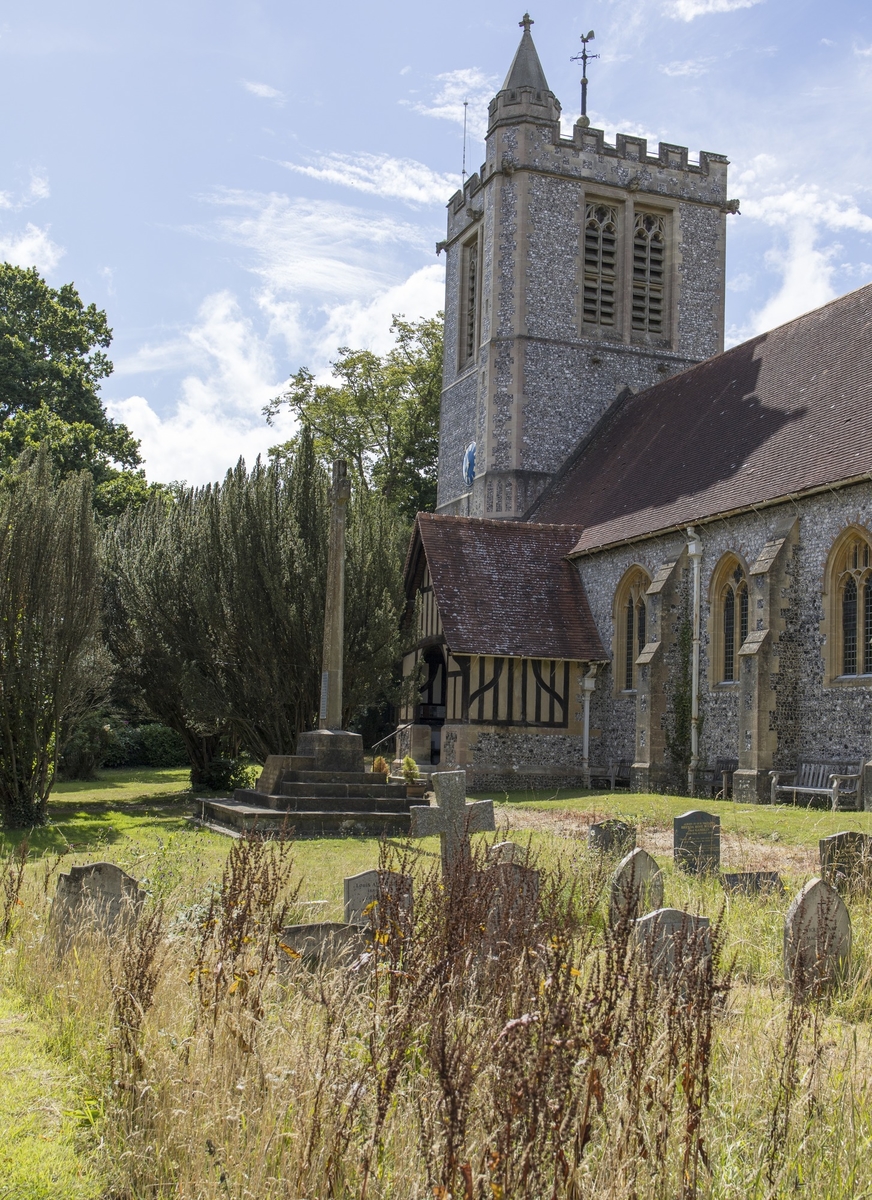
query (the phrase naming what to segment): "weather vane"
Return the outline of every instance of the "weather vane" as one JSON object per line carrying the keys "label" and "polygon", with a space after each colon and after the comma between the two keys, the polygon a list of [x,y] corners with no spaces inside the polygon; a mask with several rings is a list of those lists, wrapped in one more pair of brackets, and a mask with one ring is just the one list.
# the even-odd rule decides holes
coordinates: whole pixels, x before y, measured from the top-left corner
{"label": "weather vane", "polygon": [[582,62],[581,95],[581,111],[580,124],[586,126],[590,124],[587,115],[587,65],[588,61],[599,58],[599,54],[589,54],[587,50],[587,44],[595,39],[595,32],[591,29],[586,35],[582,35],[580,39],[583,45],[582,53],[570,58],[570,62]]}

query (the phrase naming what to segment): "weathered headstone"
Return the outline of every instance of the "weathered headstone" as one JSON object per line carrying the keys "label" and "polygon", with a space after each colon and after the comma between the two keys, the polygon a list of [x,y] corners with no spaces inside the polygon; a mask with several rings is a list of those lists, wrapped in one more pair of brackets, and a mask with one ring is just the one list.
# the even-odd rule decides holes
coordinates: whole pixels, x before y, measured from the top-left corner
{"label": "weathered headstone", "polygon": [[487,854],[487,859],[489,863],[512,863],[521,859],[524,855],[523,848],[517,843],[510,841],[496,843],[489,848]]}
{"label": "weathered headstone", "polygon": [[414,838],[440,834],[443,874],[451,874],[462,862],[470,860],[469,836],[474,833],[495,831],[493,800],[466,803],[466,771],[459,770],[450,772],[436,772],[433,777],[436,804],[429,806],[414,806],[410,808],[410,836]]}
{"label": "weathered headstone", "polygon": [[589,849],[602,854],[625,854],[635,846],[636,840],[636,830],[625,822],[615,819],[611,819],[595,823],[589,827],[587,840]]}
{"label": "weathered headstone", "polygon": [[50,921],[56,936],[61,942],[69,942],[79,931],[89,928],[110,934],[119,928],[136,920],[145,898],[145,893],[134,878],[113,863],[99,862],[70,868],[69,874],[59,874],[56,893],[51,908]]}
{"label": "weathered headstone", "polygon": [[686,972],[702,966],[710,959],[712,951],[710,923],[709,918],[670,908],[663,908],[636,919],[634,932],[637,944],[653,974],[657,976],[666,976],[678,971]]}
{"label": "weathered headstone", "polygon": [[655,859],[643,849],[637,848],[626,855],[617,866],[611,882],[609,909],[610,924],[615,925],[622,920],[633,920],[646,910],[659,909],[663,902],[664,888],[662,873]]}
{"label": "weathered headstone", "polygon": [[749,872],[725,873],[721,874],[721,882],[725,891],[732,894],[749,895],[772,893],[783,894],[784,890],[784,885],[778,872],[770,871],[751,871]]}
{"label": "weathered headstone", "polygon": [[349,924],[369,923],[372,906],[381,904],[396,912],[395,916],[402,914],[405,920],[411,920],[413,887],[411,877],[402,873],[376,869],[363,872],[344,879],[344,921]]}
{"label": "weathered headstone", "polygon": [[817,877],[807,882],[794,899],[787,912],[784,928],[784,977],[803,993],[815,989],[825,990],[834,985],[847,967],[850,957],[852,935],[850,916],[843,900],[832,886]]}
{"label": "weathered headstone", "polygon": [[306,965],[322,964],[329,967],[353,964],[371,951],[373,943],[372,931],[366,925],[337,922],[320,922],[284,927],[279,938],[279,947],[283,956],[279,965],[286,970],[293,961],[301,961]]}
{"label": "weathered headstone", "polygon": [[862,887],[872,882],[872,836],[858,831],[843,831],[819,840],[819,850],[821,874],[825,881],[840,889],[855,887]]}
{"label": "weathered headstone", "polygon": [[718,871],[720,867],[720,817],[700,810],[692,810],[673,819],[674,857],[676,866],[690,874],[704,874]]}
{"label": "weathered headstone", "polygon": [[488,939],[490,943],[516,943],[536,920],[540,889],[540,871],[514,862],[503,861],[493,865],[484,872],[485,885],[490,892],[491,898],[488,916]]}

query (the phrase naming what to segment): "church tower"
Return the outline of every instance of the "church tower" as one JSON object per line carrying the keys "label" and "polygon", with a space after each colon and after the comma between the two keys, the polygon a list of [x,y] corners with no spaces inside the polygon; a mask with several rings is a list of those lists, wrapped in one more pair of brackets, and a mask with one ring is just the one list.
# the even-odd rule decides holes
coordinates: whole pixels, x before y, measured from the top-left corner
{"label": "church tower", "polygon": [[683,146],[660,143],[658,155],[649,155],[645,138],[618,134],[614,147],[582,116],[568,139],[560,135],[560,104],[548,86],[525,15],[521,42],[502,88],[490,103],[485,163],[448,202],[447,253],[445,351],[440,433],[438,508],[440,512],[519,520],[570,454],[624,389],[641,390],[723,349],[725,219],[736,203],[726,201],[727,158],[702,151],[694,164]]}

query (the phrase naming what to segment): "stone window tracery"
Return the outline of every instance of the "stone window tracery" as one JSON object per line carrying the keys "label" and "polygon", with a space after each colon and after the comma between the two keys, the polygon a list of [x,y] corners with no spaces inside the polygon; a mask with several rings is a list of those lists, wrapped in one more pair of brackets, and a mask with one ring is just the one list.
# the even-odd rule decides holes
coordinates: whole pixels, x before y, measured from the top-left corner
{"label": "stone window tracery", "polygon": [[617,241],[617,210],[612,206],[595,202],[585,205],[583,319],[586,325],[613,327],[616,321]]}
{"label": "stone window tracery", "polygon": [[477,237],[462,247],[462,268],[459,334],[459,365],[462,369],[472,361],[478,348],[479,326],[479,245]]}
{"label": "stone window tracery", "polygon": [[632,325],[634,331],[657,334],[663,334],[665,327],[664,304],[666,243],[664,217],[650,213],[637,212],[635,216],[633,246]]}
{"label": "stone window tracery", "polygon": [[829,673],[831,677],[848,679],[872,675],[872,549],[867,535],[851,528],[838,540],[832,552],[827,582],[830,597],[828,641],[831,646]]}
{"label": "stone window tracery", "polygon": [[647,633],[647,604],[646,593],[651,579],[642,568],[633,567],[618,587],[615,603],[615,643],[614,647],[615,683],[617,692],[635,690],[638,682],[638,670],[636,662],[646,643]]}
{"label": "stone window tracery", "polygon": [[712,683],[733,683],[739,679],[739,652],[748,635],[749,627],[749,594],[745,568],[734,553],[728,553],[721,560],[714,571],[710,591],[710,658]]}

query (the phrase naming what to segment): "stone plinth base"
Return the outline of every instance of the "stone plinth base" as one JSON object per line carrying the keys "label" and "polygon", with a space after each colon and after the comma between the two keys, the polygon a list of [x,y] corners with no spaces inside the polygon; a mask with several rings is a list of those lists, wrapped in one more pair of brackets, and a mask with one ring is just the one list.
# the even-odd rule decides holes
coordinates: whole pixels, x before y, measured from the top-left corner
{"label": "stone plinth base", "polygon": [[735,803],[754,804],[769,804],[771,799],[771,781],[768,768],[764,770],[748,769],[740,769],[733,773],[733,799]]}
{"label": "stone plinth base", "polygon": [[343,731],[315,730],[301,733],[298,738],[296,755],[314,759],[314,770],[319,771],[348,772],[364,772],[363,740],[360,735]]}

